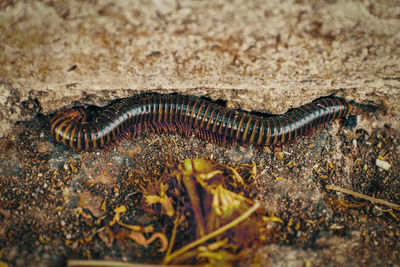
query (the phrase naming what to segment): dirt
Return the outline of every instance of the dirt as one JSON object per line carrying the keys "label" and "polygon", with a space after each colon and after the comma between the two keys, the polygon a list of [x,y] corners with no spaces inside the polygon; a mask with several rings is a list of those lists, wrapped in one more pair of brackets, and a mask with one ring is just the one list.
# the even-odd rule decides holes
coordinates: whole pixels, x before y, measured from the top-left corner
{"label": "dirt", "polygon": [[[81,152],[73,151],[55,143],[49,135],[48,128],[49,116],[38,115],[34,119],[18,123],[12,133],[1,141],[1,231],[0,239],[2,261],[17,266],[29,264],[38,265],[64,265],[71,259],[91,259],[114,260],[141,263],[161,263],[164,254],[158,251],[162,243],[157,240],[145,246],[125,236],[121,228],[114,228],[111,234],[104,229],[114,218],[116,208],[124,205],[127,209],[123,217],[124,223],[145,227],[149,225],[171,239],[172,219],[143,205],[143,192],[139,186],[142,179],[153,184],[165,169],[170,167],[169,162],[182,163],[185,158],[204,158],[234,167],[239,164],[250,164],[254,161],[258,167],[250,197],[260,202],[265,216],[281,218],[279,222],[268,222],[251,244],[240,250],[242,256],[235,263],[239,265],[255,264],[264,265],[304,265],[310,263],[317,265],[383,265],[399,263],[399,211],[328,189],[326,185],[334,185],[395,203],[399,202],[400,182],[398,178],[400,135],[388,126],[369,132],[338,122],[318,131],[312,136],[300,138],[294,143],[261,151],[251,146],[220,147],[198,139],[194,136],[187,138],[175,135],[160,135],[152,134],[122,141],[106,150],[91,152]],[[182,246],[194,238],[186,232],[177,231],[176,247]],[[390,164],[387,170],[378,167],[376,162],[378,158]],[[370,118],[377,118],[379,113],[370,113]],[[205,260],[199,259],[188,263],[201,263]]]}

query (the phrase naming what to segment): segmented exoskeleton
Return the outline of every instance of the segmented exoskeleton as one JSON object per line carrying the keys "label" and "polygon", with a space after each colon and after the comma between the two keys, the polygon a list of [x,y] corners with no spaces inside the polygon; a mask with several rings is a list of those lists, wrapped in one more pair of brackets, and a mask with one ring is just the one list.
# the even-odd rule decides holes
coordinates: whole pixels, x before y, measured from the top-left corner
{"label": "segmented exoskeleton", "polygon": [[201,138],[220,144],[229,144],[234,143],[253,144],[259,147],[287,143],[299,136],[312,133],[316,129],[336,119],[346,117],[353,109],[353,105],[339,97],[332,96],[320,98],[298,108],[292,109],[283,114],[270,116],[251,113],[240,110],[231,109],[212,101],[197,96],[174,94],[146,93],[115,101],[105,107],[89,106],[69,109],[56,113],[51,120],[50,128],[51,134],[57,142],[69,147],[80,150],[94,150],[107,146],[128,132],[135,136],[144,131],[178,133],[186,137],[193,131]]}

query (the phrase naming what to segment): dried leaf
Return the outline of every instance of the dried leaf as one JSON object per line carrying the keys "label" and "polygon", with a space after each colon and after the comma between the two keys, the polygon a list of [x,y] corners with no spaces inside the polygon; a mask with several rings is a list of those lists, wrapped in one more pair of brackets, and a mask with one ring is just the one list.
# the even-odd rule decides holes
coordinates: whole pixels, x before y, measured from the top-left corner
{"label": "dried leaf", "polygon": [[103,198],[99,196],[95,196],[89,192],[84,192],[79,194],[80,199],[79,204],[79,206],[90,211],[93,216],[98,218],[105,214],[104,212],[101,208],[103,202]]}

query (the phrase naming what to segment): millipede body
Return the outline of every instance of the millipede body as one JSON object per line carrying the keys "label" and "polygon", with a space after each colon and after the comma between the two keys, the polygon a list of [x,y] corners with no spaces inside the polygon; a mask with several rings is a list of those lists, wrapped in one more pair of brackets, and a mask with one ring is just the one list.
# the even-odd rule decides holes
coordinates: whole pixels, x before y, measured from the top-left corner
{"label": "millipede body", "polygon": [[270,116],[232,109],[201,97],[177,94],[143,93],[131,97],[117,100],[104,107],[92,106],[86,106],[63,110],[55,114],[51,119],[50,128],[51,134],[56,141],[68,147],[80,150],[95,150],[107,146],[121,138],[128,133],[135,137],[141,132],[172,133],[178,133],[186,137],[193,131],[198,137],[223,145],[232,143],[253,144],[259,147],[287,143],[299,136],[312,133],[316,129],[336,119],[345,117],[352,111],[353,105],[341,98],[333,96],[319,98],[298,108],[292,109],[283,114]]}

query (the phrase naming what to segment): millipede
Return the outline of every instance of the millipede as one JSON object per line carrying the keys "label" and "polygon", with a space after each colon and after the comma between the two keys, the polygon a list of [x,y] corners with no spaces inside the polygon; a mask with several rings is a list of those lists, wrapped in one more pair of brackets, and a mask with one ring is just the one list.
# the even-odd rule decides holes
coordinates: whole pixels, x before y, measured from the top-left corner
{"label": "millipede", "polygon": [[235,143],[244,144],[252,144],[260,148],[271,145],[279,145],[293,141],[299,136],[311,134],[317,129],[336,119],[345,118],[353,111],[353,104],[340,97],[334,96],[322,97],[300,107],[291,109],[281,115],[269,115],[228,108],[224,105],[198,96],[178,94],[142,93],[130,97],[116,100],[103,107],[89,105],[62,110],[54,114],[50,123],[50,131],[55,141],[73,149],[89,151],[106,147],[122,138],[128,134],[134,137],[143,132],[168,133],[178,133],[187,138],[193,132],[200,138],[217,144],[226,145]]}

